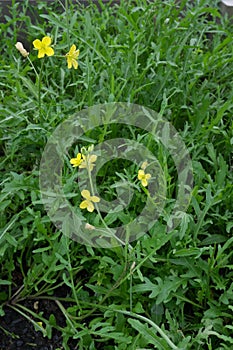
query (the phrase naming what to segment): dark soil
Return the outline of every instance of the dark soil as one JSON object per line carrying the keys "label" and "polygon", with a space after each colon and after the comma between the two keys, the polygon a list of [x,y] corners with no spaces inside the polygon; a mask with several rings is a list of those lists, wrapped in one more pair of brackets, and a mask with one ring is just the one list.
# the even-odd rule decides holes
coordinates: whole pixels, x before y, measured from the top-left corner
{"label": "dark soil", "polygon": [[[0,327],[0,350],[54,350],[58,348],[61,350],[63,350],[61,332],[53,328],[52,338],[43,337],[43,335],[40,331],[36,331],[32,323],[25,318],[16,311],[12,309],[8,306],[4,307],[5,315],[2,317],[0,317],[0,325],[6,332],[4,332]],[[55,316],[57,324],[61,327],[64,327],[66,325],[64,317],[61,313],[58,307],[54,301],[40,300],[38,304],[38,312],[43,311],[43,317],[48,319],[51,314]],[[27,301],[22,304],[35,312],[34,305],[34,301]],[[69,345],[72,350],[77,349],[74,343]]]}

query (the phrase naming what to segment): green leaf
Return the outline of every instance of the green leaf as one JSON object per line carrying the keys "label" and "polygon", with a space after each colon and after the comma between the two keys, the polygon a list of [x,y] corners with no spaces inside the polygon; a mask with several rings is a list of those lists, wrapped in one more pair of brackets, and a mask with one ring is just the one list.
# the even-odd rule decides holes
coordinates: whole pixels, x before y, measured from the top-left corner
{"label": "green leaf", "polygon": [[150,328],[149,328],[147,324],[144,324],[138,320],[137,320],[130,318],[129,317],[127,321],[131,324],[132,327],[138,331],[141,336],[143,336],[147,344],[152,344],[156,346],[158,350],[170,350],[165,340],[159,337],[155,334],[154,329]]}
{"label": "green leaf", "polygon": [[0,285],[11,285],[12,283],[12,282],[5,280],[0,279]]}

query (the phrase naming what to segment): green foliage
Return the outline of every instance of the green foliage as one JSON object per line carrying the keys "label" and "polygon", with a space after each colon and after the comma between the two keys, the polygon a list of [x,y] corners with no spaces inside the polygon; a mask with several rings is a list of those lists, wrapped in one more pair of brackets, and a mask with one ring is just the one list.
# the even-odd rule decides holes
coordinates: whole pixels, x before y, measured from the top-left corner
{"label": "green foliage", "polygon": [[[34,7],[27,2],[20,6],[15,0],[5,23],[0,24],[1,39],[0,74],[0,160],[1,180],[0,209],[0,316],[4,317],[6,304],[34,323],[35,329],[51,340],[53,329],[62,331],[64,349],[69,350],[69,341],[75,341],[78,349],[113,349],[128,350],[141,349],[231,349],[233,345],[232,330],[233,312],[233,247],[232,228],[233,171],[232,150],[233,141],[232,36],[232,23],[220,15],[216,2],[201,1],[195,6],[184,0],[179,6],[173,1],[121,1],[120,5],[108,6],[99,1],[100,11],[94,4],[84,8],[67,0],[64,5],[59,0],[48,5],[41,3]],[[156,224],[138,240],[130,246],[107,249],[95,249],[70,240],[52,224],[42,204],[39,186],[39,167],[42,153],[49,137],[57,125],[76,112],[95,104],[121,101],[134,103],[148,107],[161,114],[175,126],[190,152],[194,171],[195,184],[190,205],[176,230],[166,234],[166,226],[171,206],[176,194],[176,169],[166,149],[150,141],[150,135],[134,128],[117,126],[98,128],[83,136],[83,146],[120,136],[140,142],[156,154],[166,176],[168,197],[166,207]],[[97,175],[99,192],[107,201],[117,197],[117,187],[130,183],[134,192],[134,199],[127,210],[116,213],[109,212],[104,218],[107,225],[113,227],[127,223],[129,218],[137,216],[147,197],[135,176],[140,166],[122,159],[104,165]],[[16,41],[23,41],[36,70],[40,72],[41,62],[33,50],[32,41],[50,34],[58,56],[44,59],[40,94],[38,81],[32,66],[15,48]],[[79,151],[73,147],[65,157],[63,173],[64,192],[72,205],[78,208],[81,198],[76,181],[76,169],[71,168],[69,161]],[[44,315],[44,311],[37,312],[24,304],[29,300],[49,300],[57,305],[59,311],[64,317],[64,325],[58,323],[56,314]],[[68,70],[65,56],[73,42],[80,50],[78,71]],[[86,213],[93,226],[100,221],[97,214]],[[28,10],[35,15],[30,18]]]}

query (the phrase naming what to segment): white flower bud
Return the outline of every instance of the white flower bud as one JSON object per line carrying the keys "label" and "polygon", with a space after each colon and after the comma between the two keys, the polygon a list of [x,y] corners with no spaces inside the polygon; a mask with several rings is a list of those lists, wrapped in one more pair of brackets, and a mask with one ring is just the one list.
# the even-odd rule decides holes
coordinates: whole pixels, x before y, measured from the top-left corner
{"label": "white flower bud", "polygon": [[88,223],[86,223],[85,228],[85,229],[90,230],[95,230],[95,227],[91,225]]}
{"label": "white flower bud", "polygon": [[24,48],[22,43],[21,42],[17,42],[15,45],[15,46],[22,55],[23,57],[27,57],[29,55],[29,51],[28,53],[25,48]]}

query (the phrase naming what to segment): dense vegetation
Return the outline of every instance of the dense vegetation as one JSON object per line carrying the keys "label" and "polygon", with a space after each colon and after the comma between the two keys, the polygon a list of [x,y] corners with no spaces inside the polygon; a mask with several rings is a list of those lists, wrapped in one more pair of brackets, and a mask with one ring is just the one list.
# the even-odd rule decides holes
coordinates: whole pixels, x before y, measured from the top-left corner
{"label": "dense vegetation", "polygon": [[[36,330],[51,339],[55,330],[61,331],[64,349],[150,349],[233,349],[233,343],[233,270],[232,159],[233,131],[233,75],[232,24],[220,14],[216,1],[200,1],[195,5],[183,0],[179,6],[173,1],[122,1],[120,5],[112,6],[99,4],[99,9],[94,5],[84,8],[79,4],[72,4],[68,1],[51,4],[39,3],[37,7],[15,1],[5,22],[0,24],[1,36],[0,77],[1,92],[0,119],[1,150],[0,247],[1,274],[0,279],[0,325],[6,311],[13,308],[32,322]],[[170,210],[177,193],[177,169],[165,146],[156,144],[148,133],[137,128],[115,124],[95,128],[84,136],[79,144],[72,145],[64,157],[62,180],[64,191],[71,204],[93,225],[114,227],[114,223],[127,225],[127,218],[138,216],[148,194],[146,189],[135,176],[140,166],[122,158],[105,164],[99,171],[97,178],[98,193],[108,202],[118,195],[115,184],[126,181],[134,185],[133,202],[119,215],[104,215],[100,220],[98,211],[88,212],[79,208],[81,196],[77,186],[77,169],[71,166],[70,161],[83,147],[116,137],[124,136],[148,147],[157,158],[163,170],[167,187],[166,205],[156,223],[137,240],[109,249],[82,244],[68,237],[52,223],[42,202],[40,190],[40,163],[47,141],[58,125],[82,110],[95,105],[114,102],[134,103],[155,111],[175,127],[188,150],[192,161],[194,184],[190,203],[178,226],[166,234]],[[51,37],[55,56],[40,58],[32,43],[36,39],[40,40],[46,36]],[[65,55],[73,44],[80,50],[78,69],[68,69]],[[30,308],[30,301],[36,302],[46,300],[56,304],[57,311],[48,315],[45,310]],[[29,54],[28,58],[22,56],[14,45],[20,40]],[[57,312],[65,317],[60,325]],[[0,326],[4,335],[8,331]]]}

